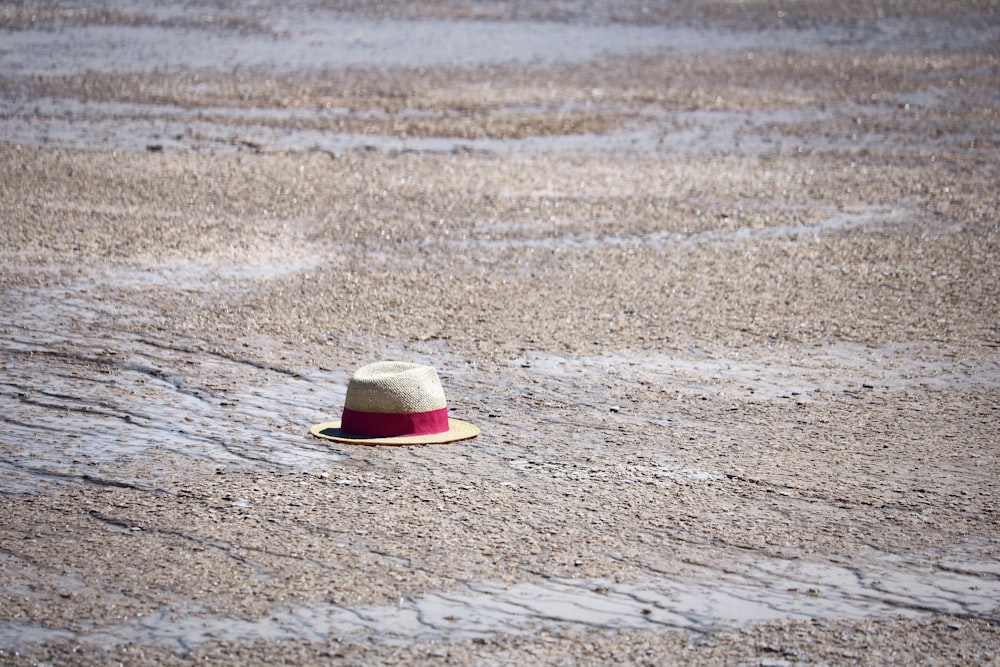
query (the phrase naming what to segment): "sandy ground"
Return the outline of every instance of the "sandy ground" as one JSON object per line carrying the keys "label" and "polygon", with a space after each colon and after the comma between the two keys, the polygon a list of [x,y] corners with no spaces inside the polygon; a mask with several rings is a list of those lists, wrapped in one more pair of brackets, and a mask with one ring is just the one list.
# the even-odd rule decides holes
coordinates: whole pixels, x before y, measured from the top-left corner
{"label": "sandy ground", "polygon": [[[142,60],[31,70],[9,45],[101,30],[153,30],[292,44],[300,27],[282,14],[220,6],[179,15],[124,5],[89,11],[56,3],[2,8],[3,108],[0,130],[0,662],[20,664],[997,664],[1000,653],[1000,320],[997,6],[993,3],[880,2],[846,17],[841,3],[774,3],[424,3],[356,3],[302,15],[321,20],[465,21],[475,25],[589,30],[641,40],[661,29],[715,30],[750,48],[698,42],[679,50],[646,48],[597,56],[471,63],[308,68],[158,67]],[[354,447],[309,438],[309,425],[338,417],[347,379],[356,367],[380,358],[413,359],[439,368],[453,415],[480,425],[482,436],[456,445],[407,448]]]}

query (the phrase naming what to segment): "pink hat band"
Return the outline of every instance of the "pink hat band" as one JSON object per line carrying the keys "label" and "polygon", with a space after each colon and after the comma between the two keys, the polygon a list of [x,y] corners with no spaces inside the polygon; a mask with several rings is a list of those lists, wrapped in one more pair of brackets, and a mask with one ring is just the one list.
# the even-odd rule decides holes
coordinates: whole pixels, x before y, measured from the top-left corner
{"label": "pink hat band", "polygon": [[449,430],[448,409],[444,408],[421,412],[392,414],[357,411],[346,408],[343,409],[341,428],[344,433],[365,437],[390,437],[420,435],[442,433]]}

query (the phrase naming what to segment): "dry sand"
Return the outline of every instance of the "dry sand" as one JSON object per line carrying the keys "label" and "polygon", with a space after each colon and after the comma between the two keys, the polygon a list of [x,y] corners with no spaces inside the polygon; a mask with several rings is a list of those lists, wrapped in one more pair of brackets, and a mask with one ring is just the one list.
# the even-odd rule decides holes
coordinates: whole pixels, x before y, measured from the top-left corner
{"label": "dry sand", "polygon": [[[300,16],[427,27],[454,19],[502,31],[623,30],[607,55],[574,59],[552,54],[521,62],[428,63],[245,69],[224,58],[218,67],[157,67],[143,60],[99,63],[86,51],[34,70],[6,49],[0,145],[0,662],[27,664],[997,664],[1000,645],[1000,268],[998,10],[994,3],[879,2],[847,17],[842,4],[817,0],[782,9],[772,2],[636,4],[450,3],[356,3]],[[483,435],[464,444],[412,448],[355,447],[311,439],[308,425],[337,417],[350,371],[380,357],[430,362],[441,372],[453,415],[479,424]],[[2,7],[0,46],[146,30],[240,41],[295,42],[301,25],[273,10],[205,9],[182,14],[127,7],[85,11],[55,4]],[[620,42],[683,28],[733,35],[730,42],[631,52]]]}

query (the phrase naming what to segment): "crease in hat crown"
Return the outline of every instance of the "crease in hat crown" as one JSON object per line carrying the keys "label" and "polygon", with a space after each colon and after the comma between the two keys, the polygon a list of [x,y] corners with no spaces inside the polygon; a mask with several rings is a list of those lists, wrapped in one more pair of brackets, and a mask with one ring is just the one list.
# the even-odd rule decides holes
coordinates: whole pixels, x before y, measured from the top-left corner
{"label": "crease in hat crown", "polygon": [[362,412],[392,414],[427,412],[447,408],[446,398],[436,370],[432,367],[413,363],[396,361],[380,361],[359,368],[350,379],[344,405],[346,409]]}

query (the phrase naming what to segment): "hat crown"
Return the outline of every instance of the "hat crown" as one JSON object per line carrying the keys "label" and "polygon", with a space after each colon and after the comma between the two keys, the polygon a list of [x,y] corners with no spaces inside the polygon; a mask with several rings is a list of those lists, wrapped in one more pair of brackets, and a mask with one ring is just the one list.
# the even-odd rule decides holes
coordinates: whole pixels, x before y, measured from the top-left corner
{"label": "hat crown", "polygon": [[398,361],[381,361],[358,368],[349,382],[344,407],[349,410],[368,413],[401,414],[427,412],[446,408],[447,404],[440,380],[435,369],[430,366]]}

